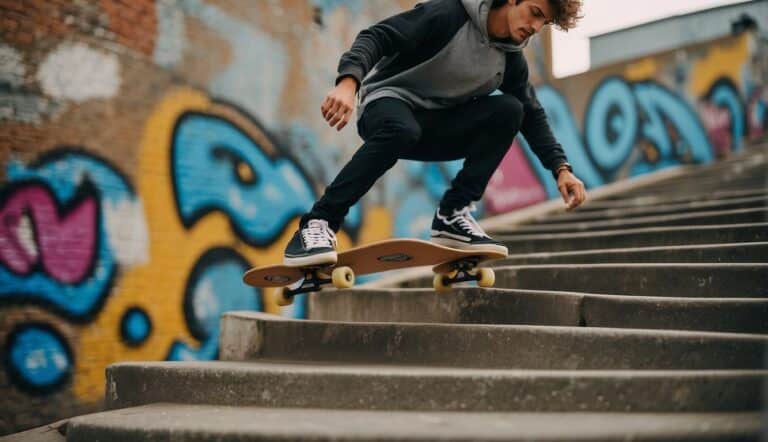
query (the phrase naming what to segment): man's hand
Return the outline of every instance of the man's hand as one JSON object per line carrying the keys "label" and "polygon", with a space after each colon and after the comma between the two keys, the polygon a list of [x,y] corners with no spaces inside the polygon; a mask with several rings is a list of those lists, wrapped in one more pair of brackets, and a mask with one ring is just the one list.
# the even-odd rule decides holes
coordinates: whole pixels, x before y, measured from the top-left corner
{"label": "man's hand", "polygon": [[567,169],[564,169],[559,172],[557,180],[557,185],[562,197],[566,204],[566,210],[569,211],[573,210],[584,202],[586,198],[586,193],[584,184]]}
{"label": "man's hand", "polygon": [[338,131],[345,127],[353,113],[355,104],[355,97],[357,86],[357,81],[352,77],[344,77],[327,95],[321,106],[321,111],[325,120],[328,121],[331,127],[336,127]]}

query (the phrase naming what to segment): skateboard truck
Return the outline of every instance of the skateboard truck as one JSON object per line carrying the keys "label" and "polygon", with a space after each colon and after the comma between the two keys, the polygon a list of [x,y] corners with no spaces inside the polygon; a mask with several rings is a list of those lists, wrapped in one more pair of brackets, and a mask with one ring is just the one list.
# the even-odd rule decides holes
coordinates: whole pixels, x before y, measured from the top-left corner
{"label": "skateboard truck", "polygon": [[350,288],[354,286],[355,277],[354,272],[350,267],[344,266],[333,268],[330,276],[326,273],[320,273],[328,270],[331,266],[322,266],[320,267],[311,267],[303,268],[305,274],[300,285],[296,288],[286,287],[279,289],[276,298],[277,304],[281,306],[286,306],[292,304],[294,296],[300,294],[319,291],[323,285],[331,284],[337,288]]}
{"label": "skateboard truck", "polygon": [[479,263],[485,259],[481,256],[464,258],[448,264],[448,271],[442,272],[435,268],[435,275],[433,279],[433,286],[436,291],[441,292],[446,292],[452,290],[452,284],[469,281],[477,281],[478,286],[483,287],[493,287],[495,280],[495,274],[492,268],[478,268]]}

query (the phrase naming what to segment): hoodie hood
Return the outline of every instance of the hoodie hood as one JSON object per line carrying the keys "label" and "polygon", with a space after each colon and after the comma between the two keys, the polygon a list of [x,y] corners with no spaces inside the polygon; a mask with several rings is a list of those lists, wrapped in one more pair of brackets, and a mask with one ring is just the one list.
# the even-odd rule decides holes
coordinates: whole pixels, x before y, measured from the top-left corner
{"label": "hoodie hood", "polygon": [[487,22],[492,0],[461,0],[463,5],[467,12],[474,26],[482,35],[484,40],[489,42],[490,46],[495,47],[506,52],[513,52],[520,51],[526,47],[530,38],[525,40],[522,44],[518,45],[510,42],[508,43],[491,40],[488,34]]}

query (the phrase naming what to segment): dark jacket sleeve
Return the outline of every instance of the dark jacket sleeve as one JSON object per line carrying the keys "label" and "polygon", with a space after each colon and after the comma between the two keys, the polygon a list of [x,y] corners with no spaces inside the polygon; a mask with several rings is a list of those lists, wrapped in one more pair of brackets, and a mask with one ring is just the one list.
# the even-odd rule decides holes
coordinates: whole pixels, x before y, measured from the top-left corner
{"label": "dark jacket sleeve", "polygon": [[536,96],[535,90],[528,80],[529,73],[527,63],[520,53],[509,55],[503,85],[499,88],[502,92],[516,96],[524,106],[524,115],[521,130],[532,150],[539,159],[543,166],[553,172],[561,165],[567,162],[567,158],[561,146],[556,140],[550,128],[546,114]]}
{"label": "dark jacket sleeve", "polygon": [[437,28],[443,8],[437,7],[433,4],[418,4],[412,9],[390,17],[360,32],[353,43],[351,49],[342,55],[338,68],[337,84],[344,76],[351,76],[356,79],[359,87],[363,79],[376,63],[384,57],[400,52],[408,53],[418,49],[428,38],[433,30]]}

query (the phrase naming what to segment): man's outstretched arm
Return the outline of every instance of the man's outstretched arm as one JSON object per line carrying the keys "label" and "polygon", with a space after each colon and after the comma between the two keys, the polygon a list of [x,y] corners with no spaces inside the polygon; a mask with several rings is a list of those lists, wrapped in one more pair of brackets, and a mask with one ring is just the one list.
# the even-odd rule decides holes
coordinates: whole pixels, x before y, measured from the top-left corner
{"label": "man's outstretched arm", "polygon": [[345,52],[341,57],[338,68],[337,85],[344,77],[349,76],[355,79],[359,85],[367,74],[383,57],[395,54],[399,52],[407,52],[418,50],[435,26],[439,26],[441,15],[445,13],[444,8],[437,4],[420,4],[411,9],[390,17],[362,31],[358,34],[349,51]]}
{"label": "man's outstretched arm", "polygon": [[360,32],[349,50],[342,55],[338,67],[338,74],[336,80],[336,87],[329,92],[321,107],[323,116],[331,126],[341,130],[347,123],[353,114],[355,102],[355,94],[366,75],[382,58],[399,53],[411,54],[424,52],[446,37],[451,21],[451,9],[446,7],[448,0],[435,0],[428,3],[418,5],[414,8],[388,18]]}
{"label": "man's outstretched arm", "polygon": [[545,111],[536,97],[535,90],[528,80],[528,68],[523,58],[522,65],[517,72],[507,70],[504,82],[500,88],[502,92],[511,94],[517,97],[523,105],[524,115],[521,127],[521,132],[544,167],[551,171],[557,182],[558,189],[566,205],[566,210],[571,210],[582,204],[586,199],[586,191],[583,183],[573,174],[562,147],[555,138],[550,127]]}

